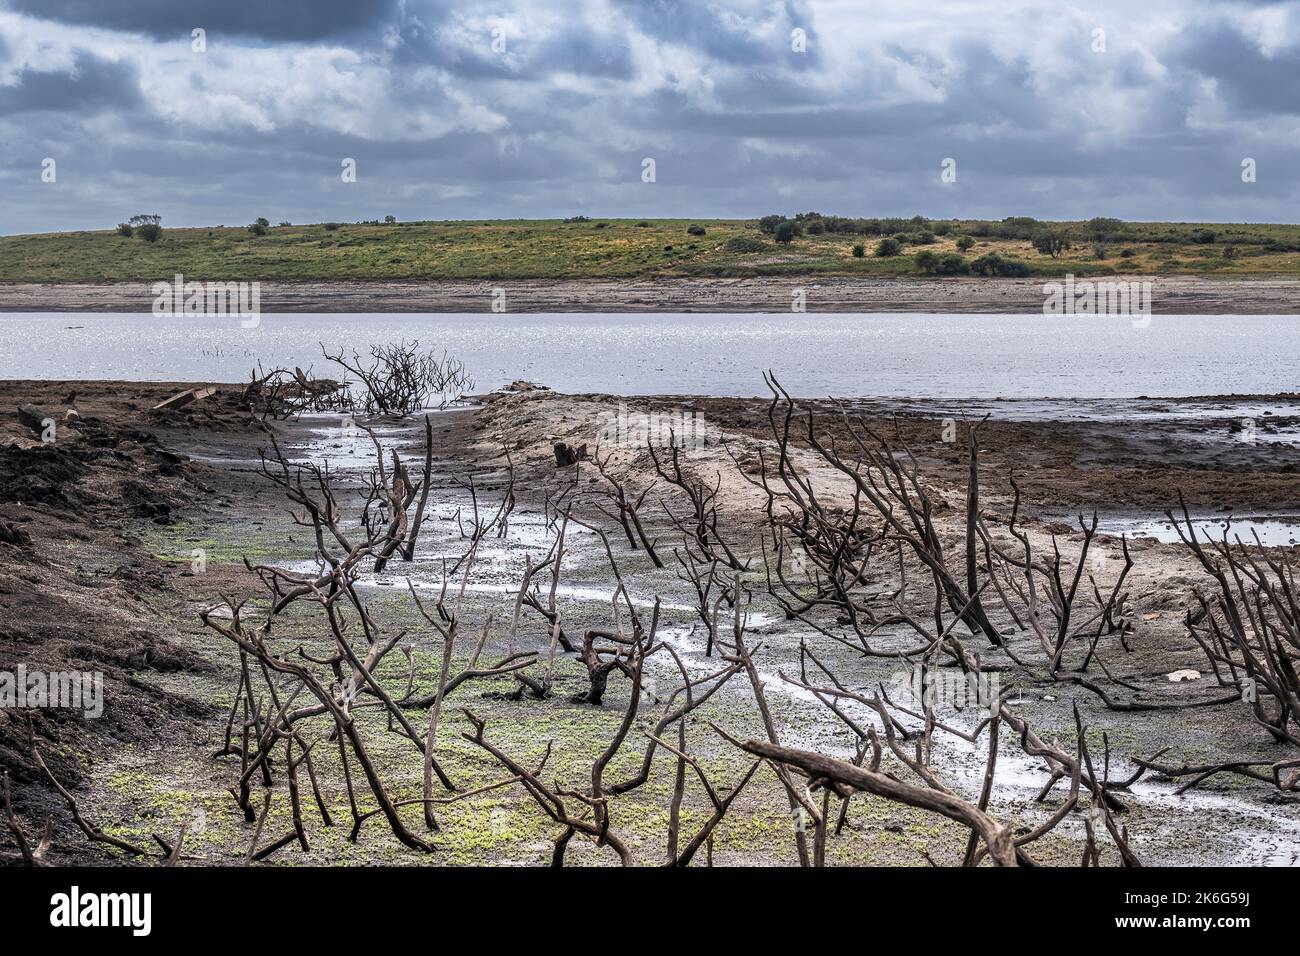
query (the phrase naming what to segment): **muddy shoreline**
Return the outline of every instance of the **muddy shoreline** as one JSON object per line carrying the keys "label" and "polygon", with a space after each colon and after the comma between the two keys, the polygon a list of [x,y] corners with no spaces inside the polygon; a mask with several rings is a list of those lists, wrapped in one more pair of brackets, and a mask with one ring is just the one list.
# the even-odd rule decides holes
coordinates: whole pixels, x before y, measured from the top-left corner
{"label": "muddy shoreline", "polygon": [[[793,292],[804,290],[807,312],[1037,313],[1043,308],[1043,284],[1052,279],[902,278],[792,276],[737,278],[660,277],[629,279],[573,280],[512,279],[448,281],[261,281],[261,309],[268,313],[466,313],[494,311],[494,290],[506,290],[506,312],[720,313],[790,312]],[[1152,309],[1155,314],[1300,314],[1300,280],[1284,278],[1213,279],[1190,276],[1122,276],[1111,277],[1111,281],[1152,282]],[[149,312],[155,299],[150,282],[92,283],[5,283],[0,283],[0,312]]]}
{"label": "muddy shoreline", "polygon": [[[94,820],[136,841],[191,823],[187,863],[239,861],[251,832],[226,790],[239,761],[216,757],[236,669],[234,651],[198,622],[199,610],[258,591],[242,559],[291,565],[313,553],[281,494],[256,472],[265,437],[239,410],[240,386],[222,386],[212,398],[161,416],[148,410],[178,384],[2,382],[0,409],[25,401],[96,423],[77,438],[98,451],[77,475],[33,469],[31,480],[55,496],[0,501],[0,524],[25,530],[26,543],[0,543],[0,669],[16,654],[105,669],[114,688],[108,722],[56,721],[40,726],[42,744]],[[1095,507],[1104,514],[1157,514],[1181,488],[1195,511],[1300,508],[1295,488],[1300,444],[1241,442],[1233,428],[1246,410],[1266,405],[1284,439],[1300,418],[1292,396],[1117,403],[1098,418],[1065,419],[1025,403],[983,425],[985,503],[992,512],[1007,506],[1006,478],[1014,468],[1024,488],[1026,521],[1036,534],[1056,533],[1067,550],[1078,542],[1070,514]],[[545,550],[544,502],[561,481],[551,452],[552,441],[589,442],[612,405],[626,401],[633,410],[692,411],[726,435],[743,463],[770,437],[764,402],[754,400],[560,395],[536,391],[494,397],[435,418],[436,473],[425,560],[364,581],[377,620],[394,627],[410,624],[405,578],[431,588],[440,555],[456,553],[465,479],[474,475],[483,502],[501,493],[500,452],[508,447],[516,467],[518,505],[510,540],[493,541],[467,601],[467,618],[507,617],[525,554]],[[1172,784],[1149,779],[1135,793],[1129,821],[1149,862],[1293,864],[1300,858],[1300,806],[1257,786],[1221,779],[1190,798],[1174,796]],[[1083,690],[1016,673],[1018,705],[1042,734],[1065,739],[1072,733],[1071,703],[1114,742],[1116,766],[1166,746],[1191,761],[1276,751],[1242,711],[1220,708],[1134,714],[1110,712]],[[537,754],[548,738],[556,741],[558,774],[582,774],[581,754],[599,747],[627,697],[617,681],[600,708],[571,703],[585,675],[566,655],[556,675],[565,693],[544,706],[513,703],[485,688],[471,688],[449,702],[447,756],[466,788],[493,778],[458,741],[466,705],[489,718],[495,737],[517,752]],[[523,796],[493,796],[482,803],[447,809],[434,857],[407,852],[376,826],[356,845],[335,830],[321,834],[304,863],[546,863],[553,834]],[[1141,630],[1131,654],[1106,645],[1111,667],[1156,700],[1203,695],[1210,680],[1171,684],[1167,672],[1205,665],[1182,627],[1180,596],[1195,572],[1179,547],[1146,541],[1133,545],[1137,564],[1131,586]],[[962,835],[911,811],[864,799],[831,849],[831,862],[900,865],[955,861]],[[963,450],[943,437],[944,420],[982,414],[977,404],[859,402],[868,422],[910,447],[936,490],[944,529],[960,520]],[[757,606],[752,623],[776,716],[788,740],[836,754],[845,740],[808,696],[783,685],[801,634],[770,607]],[[741,818],[719,835],[718,863],[792,865],[783,800],[771,779],[747,792]],[[664,634],[695,673],[714,666],[701,653],[684,583],[637,552],[618,553],[640,601],[659,593],[665,602]],[[370,450],[334,416],[318,415],[272,426],[293,457],[325,460],[354,483]],[[593,537],[575,534],[560,597],[573,627],[602,626],[608,611],[608,567]],[[0,748],[0,761],[17,764],[18,808],[30,820],[54,814],[60,862],[122,862],[85,843],[21,756],[16,723]],[[1039,766],[1009,757],[992,805],[998,814],[1028,826],[1042,820]],[[756,529],[753,494],[720,447],[712,445],[692,466],[728,472],[722,487],[728,525],[740,539]],[[619,817],[636,835],[638,861],[654,862],[669,783],[661,774]],[[964,793],[978,787],[982,751],[949,741],[937,758],[943,774]],[[823,652],[860,687],[891,679],[896,662],[861,658],[831,645]],[[693,748],[722,781],[735,777],[734,756],[704,729],[692,729]],[[739,684],[704,715],[734,729],[754,728]],[[1037,851],[1046,863],[1077,862],[1077,825]],[[417,679],[428,684],[435,644],[417,631],[412,643]],[[383,423],[383,441],[408,449],[418,437],[416,423]],[[623,449],[616,460],[639,483],[651,478],[644,455]],[[5,415],[0,432],[0,455],[31,440]],[[522,648],[545,648],[546,630],[530,617],[519,635]],[[609,862],[596,847],[582,847],[576,862]],[[341,794],[327,786],[327,795],[342,814]],[[405,758],[383,749],[395,769]],[[268,826],[283,827],[282,807]],[[134,651],[151,634],[147,655]]]}

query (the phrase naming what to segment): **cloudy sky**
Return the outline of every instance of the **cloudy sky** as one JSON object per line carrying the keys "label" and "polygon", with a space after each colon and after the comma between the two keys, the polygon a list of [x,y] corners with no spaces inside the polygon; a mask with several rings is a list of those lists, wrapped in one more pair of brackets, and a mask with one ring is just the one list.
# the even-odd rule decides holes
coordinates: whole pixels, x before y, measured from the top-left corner
{"label": "cloudy sky", "polygon": [[[595,216],[749,216],[814,209],[848,215],[1010,216],[1300,222],[1300,1],[1160,0],[1067,3],[1050,0],[509,0],[0,0],[0,233],[108,227],[136,212],[158,212],[169,225],[244,224],[261,215],[277,221]],[[1247,156],[1257,163],[1257,182],[1243,184],[1240,165]],[[356,159],[357,182],[341,181],[344,158]],[[656,182],[641,181],[646,157],[655,159]],[[940,176],[946,158],[956,160],[956,182]],[[55,182],[41,181],[45,159],[55,160]],[[207,49],[195,51],[194,29],[202,28]]]}

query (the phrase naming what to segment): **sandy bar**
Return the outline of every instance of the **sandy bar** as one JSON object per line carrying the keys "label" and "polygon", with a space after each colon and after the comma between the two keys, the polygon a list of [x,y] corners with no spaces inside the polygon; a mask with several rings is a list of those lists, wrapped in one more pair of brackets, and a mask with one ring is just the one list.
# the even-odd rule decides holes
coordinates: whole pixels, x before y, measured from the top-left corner
{"label": "sandy bar", "polygon": [[[1044,300],[1043,284],[1052,279],[868,278],[791,276],[728,279],[660,277],[634,279],[397,281],[261,281],[260,306],[267,313],[492,312],[493,291],[504,288],[506,312],[790,312],[794,291],[803,289],[808,312],[1024,313],[1041,311]],[[1300,278],[1213,279],[1187,276],[1165,277],[1121,276],[1093,281],[1151,282],[1153,311],[1159,314],[1300,314]],[[151,282],[112,283],[0,283],[0,312],[148,312],[154,301]]]}

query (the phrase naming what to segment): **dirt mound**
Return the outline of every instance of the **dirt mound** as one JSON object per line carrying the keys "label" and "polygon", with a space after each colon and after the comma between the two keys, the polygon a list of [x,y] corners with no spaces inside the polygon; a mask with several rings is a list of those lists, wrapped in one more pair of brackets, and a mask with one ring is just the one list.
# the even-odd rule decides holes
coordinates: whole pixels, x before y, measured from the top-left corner
{"label": "dirt mound", "polygon": [[66,449],[48,445],[28,448],[14,447],[0,449],[0,501],[66,507],[73,505],[66,492],[86,473],[87,467]]}
{"label": "dirt mound", "polygon": [[[81,781],[97,748],[143,743],[182,733],[207,709],[152,685],[150,674],[206,670],[206,661],[169,640],[154,608],[175,603],[165,570],[134,536],[144,522],[169,523],[206,490],[198,466],[166,448],[152,429],[155,394],[132,395],[128,386],[116,394],[82,387],[82,402],[93,401],[96,415],[67,412],[77,392],[66,397],[8,382],[9,390],[56,422],[46,442],[21,415],[0,413],[0,671],[16,686],[16,675],[79,675],[78,679],[102,680],[102,714],[89,714],[84,707],[22,706],[0,709],[0,762],[19,784],[41,784],[20,797],[20,802],[46,800],[40,773],[32,758],[30,741],[35,740],[52,771],[68,786]],[[233,410],[215,402],[216,412],[234,422]],[[186,416],[163,416],[179,427]]]}
{"label": "dirt mound", "polygon": [[33,733],[53,771],[65,782],[78,782],[84,769],[72,755],[86,746],[86,735],[112,741],[133,742],[152,739],[184,722],[186,715],[173,713],[170,696],[149,690],[147,673],[207,669],[206,662],[142,625],[150,614],[148,600],[162,598],[163,586],[119,581],[112,571],[68,568],[0,544],[0,673],[102,675],[103,715],[89,716],[75,708],[6,709],[0,712],[0,763],[20,782],[36,781],[38,773],[30,756],[27,734]]}
{"label": "dirt mound", "polygon": [[228,431],[248,428],[252,420],[253,410],[253,396],[244,388],[231,386],[219,388],[214,394],[188,404],[157,409],[150,407],[147,413],[147,420],[151,426],[161,429],[190,429],[208,431]]}
{"label": "dirt mound", "polygon": [[173,508],[192,497],[197,490],[190,461],[161,447],[156,436],[141,429],[92,418],[72,418],[58,424],[53,441],[37,443],[34,438],[0,447],[0,502],[39,508],[72,519],[76,511],[93,511],[97,517],[145,517],[167,524]]}

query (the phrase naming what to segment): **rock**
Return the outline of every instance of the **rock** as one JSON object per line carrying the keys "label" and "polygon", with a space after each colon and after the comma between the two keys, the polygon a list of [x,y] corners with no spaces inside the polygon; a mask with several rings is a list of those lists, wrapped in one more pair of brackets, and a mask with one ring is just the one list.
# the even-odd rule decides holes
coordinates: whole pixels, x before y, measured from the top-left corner
{"label": "rock", "polygon": [[1192,669],[1181,669],[1169,673],[1166,676],[1169,681],[1174,683],[1199,680],[1202,677],[1199,671]]}

